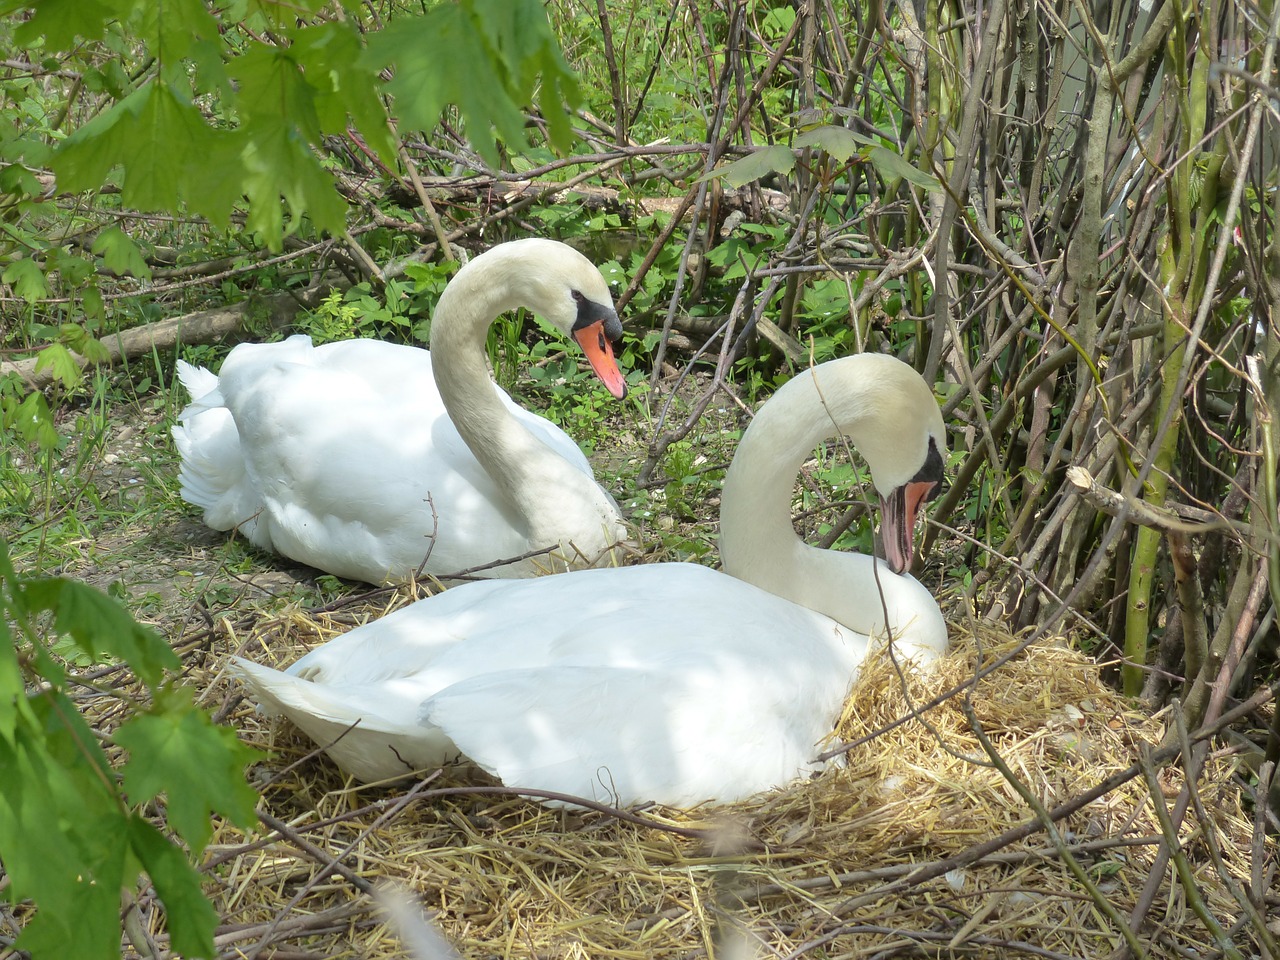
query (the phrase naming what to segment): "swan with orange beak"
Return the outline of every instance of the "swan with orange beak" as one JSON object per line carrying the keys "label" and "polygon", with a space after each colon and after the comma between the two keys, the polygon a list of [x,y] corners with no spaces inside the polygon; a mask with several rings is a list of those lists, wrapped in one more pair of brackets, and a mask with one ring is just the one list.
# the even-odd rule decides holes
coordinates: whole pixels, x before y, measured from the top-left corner
{"label": "swan with orange beak", "polygon": [[179,376],[193,397],[172,433],[182,458],[180,474],[182,497],[203,509],[205,522],[215,530],[235,530],[255,545],[339,576],[379,583],[424,573],[441,576],[518,557],[486,570],[488,577],[526,577],[584,566],[606,557],[625,532],[617,504],[596,482],[585,455],[562,429],[518,406],[490,378],[485,344],[489,327],[498,315],[523,306],[581,345],[593,369],[613,396],[623,398],[627,387],[612,350],[622,330],[605,277],[585,256],[561,242],[536,238],[501,243],[463,265],[441,294],[431,321],[431,350],[361,338],[314,346],[306,335],[278,343],[238,345],[217,374],[179,362]]}

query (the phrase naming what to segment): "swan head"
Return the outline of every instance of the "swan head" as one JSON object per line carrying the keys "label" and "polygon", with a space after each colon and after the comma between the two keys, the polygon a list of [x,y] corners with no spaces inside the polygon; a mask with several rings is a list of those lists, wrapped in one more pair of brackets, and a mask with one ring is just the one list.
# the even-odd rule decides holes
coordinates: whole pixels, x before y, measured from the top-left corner
{"label": "swan head", "polygon": [[845,430],[868,464],[881,504],[881,537],[887,563],[896,574],[909,570],[914,552],[914,529],[925,504],[945,491],[944,470],[946,447],[945,428],[941,411],[930,387],[911,366],[887,355],[863,354],[837,362],[858,364],[855,414]]}
{"label": "swan head", "polygon": [[867,463],[881,503],[881,537],[886,561],[895,574],[909,569],[914,552],[915,525],[925,504],[943,491],[942,469],[946,454],[946,430],[932,389],[910,365],[881,353],[863,353],[826,362],[796,376],[795,380],[812,379],[812,387],[797,387],[817,390],[819,401],[813,408],[820,421],[814,427],[814,435],[845,434]]}
{"label": "swan head", "polygon": [[493,281],[508,284],[511,303],[529,308],[579,344],[593,370],[613,396],[620,399],[626,395],[626,382],[615,361],[614,345],[622,337],[622,325],[615,309],[607,282],[598,269],[588,258],[567,244],[543,238],[528,238],[498,245],[472,261],[467,268],[489,262],[494,269]]}

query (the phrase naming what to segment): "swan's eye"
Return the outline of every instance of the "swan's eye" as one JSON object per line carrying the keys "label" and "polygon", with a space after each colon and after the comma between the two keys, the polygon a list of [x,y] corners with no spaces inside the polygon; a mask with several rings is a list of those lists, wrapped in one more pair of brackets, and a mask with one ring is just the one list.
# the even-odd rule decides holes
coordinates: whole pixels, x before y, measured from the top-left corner
{"label": "swan's eye", "polygon": [[571,294],[573,300],[580,306],[585,304],[586,300],[585,296],[581,292],[574,290]]}

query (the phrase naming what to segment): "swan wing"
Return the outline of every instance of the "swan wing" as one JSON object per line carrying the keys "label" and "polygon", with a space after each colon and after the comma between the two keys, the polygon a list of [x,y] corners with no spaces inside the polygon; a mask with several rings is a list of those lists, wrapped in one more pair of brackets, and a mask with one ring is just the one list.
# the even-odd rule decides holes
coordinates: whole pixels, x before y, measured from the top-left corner
{"label": "swan wing", "polygon": [[[690,564],[657,565],[583,571],[530,581],[493,581],[456,587],[349,632],[312,652],[288,669],[289,678],[309,687],[332,687],[347,709],[337,713],[330,698],[312,708],[332,725],[378,713],[390,739],[417,732],[438,753],[440,736],[505,783],[633,803],[649,799],[674,804],[743,797],[807,772],[817,741],[829,731],[866,648],[866,640],[825,617],[707,568]],[[361,777],[368,769],[342,752],[328,751],[341,767]],[[290,713],[314,739],[326,742]],[[376,742],[365,751],[386,754]]]}
{"label": "swan wing", "polygon": [[[811,674],[814,686],[762,683],[759,672],[744,676],[743,663],[700,670],[696,661],[645,668],[559,665],[536,669],[490,673],[450,686],[425,702],[420,715],[423,727],[442,730],[468,758],[509,786],[526,786],[626,806],[652,800],[685,807],[711,799],[728,802],[774,787],[817,769],[811,762],[820,739],[831,729],[848,684]],[[755,664],[769,671],[773,664]]]}

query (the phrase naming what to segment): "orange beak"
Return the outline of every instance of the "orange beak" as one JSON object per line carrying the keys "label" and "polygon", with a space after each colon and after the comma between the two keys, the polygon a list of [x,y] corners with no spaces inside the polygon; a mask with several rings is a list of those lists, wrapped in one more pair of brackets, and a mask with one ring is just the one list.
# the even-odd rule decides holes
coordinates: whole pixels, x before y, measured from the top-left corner
{"label": "orange beak", "polygon": [[887,497],[881,496],[881,536],[887,562],[892,572],[900,574],[909,570],[914,557],[914,528],[920,514],[922,505],[927,501],[937,485],[934,481],[911,481],[896,489]]}
{"label": "orange beak", "polygon": [[621,399],[625,397],[627,389],[625,380],[615,360],[612,343],[606,335],[604,319],[575,330],[573,336],[582,349],[593,370],[614,398]]}

